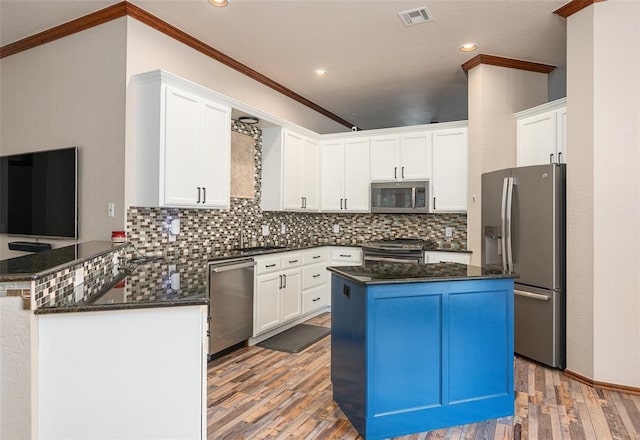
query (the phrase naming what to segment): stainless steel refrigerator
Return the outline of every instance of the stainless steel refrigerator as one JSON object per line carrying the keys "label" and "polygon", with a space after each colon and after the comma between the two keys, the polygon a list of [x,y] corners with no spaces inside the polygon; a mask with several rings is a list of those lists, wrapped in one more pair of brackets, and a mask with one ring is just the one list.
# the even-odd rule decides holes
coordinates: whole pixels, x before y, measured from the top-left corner
{"label": "stainless steel refrigerator", "polygon": [[481,256],[483,265],[519,275],[515,280],[514,293],[514,342],[515,352],[524,356],[555,368],[565,368],[566,289],[565,202],[565,182],[566,164],[550,164],[544,165],[512,168],[482,174],[482,237]]}

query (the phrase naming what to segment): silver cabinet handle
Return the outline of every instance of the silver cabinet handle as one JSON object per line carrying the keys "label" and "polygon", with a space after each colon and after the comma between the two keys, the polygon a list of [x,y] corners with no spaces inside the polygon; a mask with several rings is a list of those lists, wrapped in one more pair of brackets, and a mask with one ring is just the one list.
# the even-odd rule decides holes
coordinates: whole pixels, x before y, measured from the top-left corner
{"label": "silver cabinet handle", "polygon": [[279,289],[282,289],[283,287],[283,276],[281,275],[279,275]]}
{"label": "silver cabinet handle", "polygon": [[203,199],[202,203],[205,204],[206,202],[206,187],[204,187],[202,188],[203,192]]}
{"label": "silver cabinet handle", "polygon": [[559,152],[558,155],[558,163],[563,163],[562,160],[562,152]]}
{"label": "silver cabinet handle", "polygon": [[401,168],[401,176],[403,180],[405,178],[404,171],[405,167],[403,165]]}
{"label": "silver cabinet handle", "polygon": [[515,295],[529,298],[537,300],[547,301],[551,299],[551,297],[546,295],[523,291],[514,289],[514,293]]}
{"label": "silver cabinet handle", "polygon": [[307,206],[307,198],[305,197],[303,197],[304,201],[304,207],[306,210]]}
{"label": "silver cabinet handle", "polygon": [[344,201],[344,208],[345,210],[349,209],[347,207],[347,200],[349,199],[345,198]]}
{"label": "silver cabinet handle", "polygon": [[286,288],[287,277],[286,274],[283,274],[282,276],[284,280],[283,288]]}
{"label": "silver cabinet handle", "polygon": [[322,257],[319,255],[315,256],[312,256],[312,259],[317,259]]}
{"label": "silver cabinet handle", "polygon": [[340,208],[342,211],[343,207],[343,200],[345,199],[341,198],[340,201]]}
{"label": "silver cabinet handle", "polygon": [[340,254],[340,257],[346,257],[350,258],[352,256],[349,254]]}
{"label": "silver cabinet handle", "polygon": [[201,199],[201,187],[197,187],[197,203],[200,203]]}
{"label": "silver cabinet handle", "polygon": [[397,179],[397,167],[394,167],[394,179]]}
{"label": "silver cabinet handle", "polygon": [[553,163],[553,159],[554,155],[552,152],[550,155],[550,163]]}
{"label": "silver cabinet handle", "polygon": [[276,266],[275,262],[274,264],[270,264],[264,266],[267,268],[274,267]]}
{"label": "silver cabinet handle", "polygon": [[433,209],[436,210],[436,197],[433,197]]}
{"label": "silver cabinet handle", "polygon": [[300,208],[303,209],[304,207],[304,197],[301,197],[301,204]]}
{"label": "silver cabinet handle", "polygon": [[298,259],[294,259],[296,260],[288,260],[288,261],[290,264],[298,262]]}
{"label": "silver cabinet handle", "polygon": [[311,300],[314,302],[315,302],[321,299],[322,298],[318,297],[314,299]]}
{"label": "silver cabinet handle", "polygon": [[321,274],[316,274],[312,275],[312,278],[316,278],[321,276]]}

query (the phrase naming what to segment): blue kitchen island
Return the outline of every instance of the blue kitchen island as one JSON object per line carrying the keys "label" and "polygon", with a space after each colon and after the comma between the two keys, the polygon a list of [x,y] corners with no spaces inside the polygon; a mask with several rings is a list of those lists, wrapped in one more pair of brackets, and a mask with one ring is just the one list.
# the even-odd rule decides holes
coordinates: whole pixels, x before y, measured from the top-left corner
{"label": "blue kitchen island", "polygon": [[454,263],[421,264],[381,263],[365,267],[329,267],[332,273],[331,372],[334,399],[360,434],[368,440],[392,437],[514,415],[513,360],[513,276],[482,268]]}

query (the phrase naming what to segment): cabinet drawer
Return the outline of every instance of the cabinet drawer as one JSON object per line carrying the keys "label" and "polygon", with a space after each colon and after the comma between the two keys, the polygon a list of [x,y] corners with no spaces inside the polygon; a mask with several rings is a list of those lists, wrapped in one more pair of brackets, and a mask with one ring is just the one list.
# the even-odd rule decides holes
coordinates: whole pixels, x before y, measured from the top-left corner
{"label": "cabinet drawer", "polygon": [[331,249],[331,262],[340,262],[362,264],[362,250],[359,248],[344,247],[344,248],[337,247]]}
{"label": "cabinet drawer", "polygon": [[282,255],[282,268],[285,269],[296,267],[299,267],[302,263],[302,254],[297,252],[295,253],[286,253]]}
{"label": "cabinet drawer", "polygon": [[320,247],[304,251],[303,256],[303,264],[305,265],[314,264],[327,261],[328,255],[328,247]]}
{"label": "cabinet drawer", "polygon": [[280,270],[282,267],[282,261],[280,256],[275,256],[271,257],[263,258],[256,259],[256,274],[260,274],[267,273]]}
{"label": "cabinet drawer", "polygon": [[469,265],[471,256],[469,253],[461,252],[443,252],[425,251],[425,263],[453,262],[465,264]]}
{"label": "cabinet drawer", "polygon": [[329,290],[326,286],[320,286],[302,294],[302,314],[304,314],[323,307],[328,304]]}
{"label": "cabinet drawer", "polygon": [[302,272],[302,288],[303,290],[307,289],[324,284],[328,281],[328,272],[324,264],[320,264],[307,267],[303,267]]}

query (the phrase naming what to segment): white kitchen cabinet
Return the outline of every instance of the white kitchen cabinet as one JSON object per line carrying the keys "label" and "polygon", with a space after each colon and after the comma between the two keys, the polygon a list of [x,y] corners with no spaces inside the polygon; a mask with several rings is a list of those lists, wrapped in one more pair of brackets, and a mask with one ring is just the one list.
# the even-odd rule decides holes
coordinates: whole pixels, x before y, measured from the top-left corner
{"label": "white kitchen cabinet", "polygon": [[431,186],[431,212],[466,212],[467,206],[467,128],[451,129],[433,131],[432,146],[432,164],[433,168]]}
{"label": "white kitchen cabinet", "polygon": [[328,264],[328,256],[329,252],[328,247],[318,247],[303,251],[303,266],[301,271],[302,279],[302,314],[306,314],[321,309],[329,304],[330,289],[329,274],[326,268]]}
{"label": "white kitchen cabinet", "polygon": [[339,139],[323,142],[321,148],[320,174],[321,190],[320,207],[321,211],[358,212],[369,212],[369,138],[363,138],[345,139]]}
{"label": "white kitchen cabinet", "polygon": [[436,251],[425,251],[424,255],[424,259],[425,263],[453,262],[465,264],[470,264],[470,260],[471,254],[464,252],[458,252]]}
{"label": "white kitchen cabinet", "polygon": [[227,208],[229,204],[230,178],[230,108],[215,101],[214,92],[164,72],[156,71],[135,76],[137,106],[136,119],[136,192],[135,205],[142,206],[203,208]]}
{"label": "white kitchen cabinet", "polygon": [[317,211],[319,207],[319,172],[320,148],[319,143],[312,139],[290,130],[279,127],[268,127],[263,129],[263,157],[262,180],[263,188],[261,209],[268,211]]}
{"label": "white kitchen cabinet", "polygon": [[301,273],[302,255],[298,252],[285,252],[255,257],[256,267],[254,298],[254,336],[275,328],[300,316],[302,311],[301,282]]}
{"label": "white kitchen cabinet", "polygon": [[361,265],[363,261],[363,255],[361,247],[354,247],[332,246],[331,249],[331,254],[330,259],[331,261],[331,265],[344,266]]}
{"label": "white kitchen cabinet", "polygon": [[517,121],[517,166],[523,166],[538,165],[552,163],[567,163],[566,138],[566,97],[549,103],[519,112],[514,115]]}
{"label": "white kitchen cabinet", "polygon": [[419,132],[415,133],[401,134],[390,136],[377,136],[371,138],[370,157],[370,173],[371,181],[392,181],[415,180],[424,180],[429,178],[431,173],[431,132]]}

